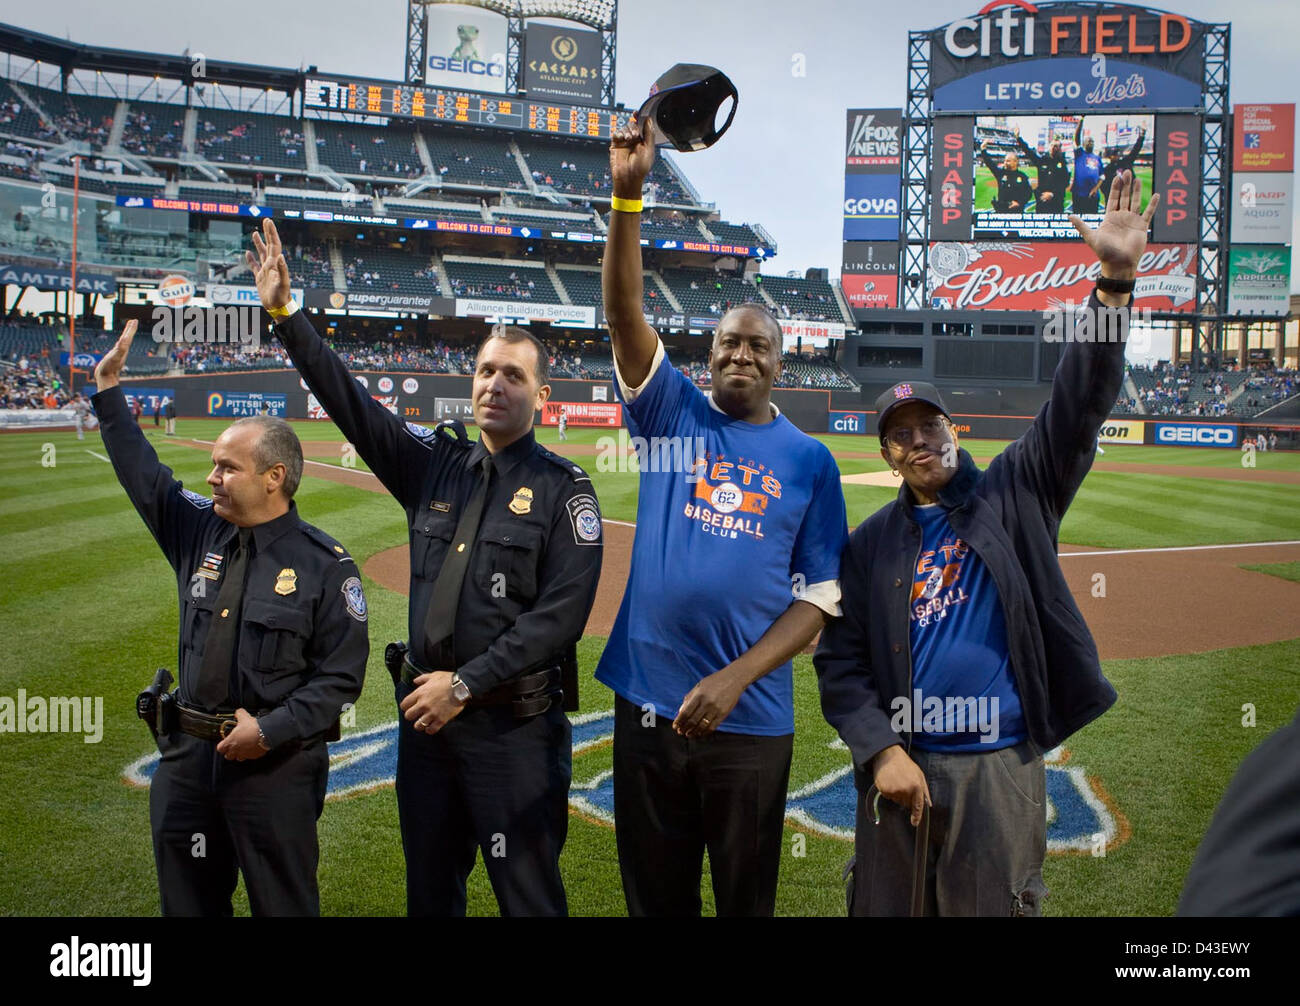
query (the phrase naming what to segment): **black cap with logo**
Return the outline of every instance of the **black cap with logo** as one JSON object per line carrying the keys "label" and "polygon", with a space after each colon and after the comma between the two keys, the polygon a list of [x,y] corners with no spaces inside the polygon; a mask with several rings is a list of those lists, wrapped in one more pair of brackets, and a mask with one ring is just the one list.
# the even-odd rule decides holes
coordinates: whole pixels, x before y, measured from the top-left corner
{"label": "black cap with logo", "polygon": [[[649,96],[637,112],[638,121],[651,117],[662,140],[682,152],[702,150],[714,144],[729,128],[738,105],[738,92],[727,76],[717,69],[708,65],[679,63],[658,78],[652,86]],[[727,119],[720,128],[714,129],[717,112],[729,97],[733,100]]]}
{"label": "black cap with logo", "polygon": [[883,435],[888,415],[897,407],[912,402],[920,401],[932,405],[951,421],[951,417],[942,400],[938,390],[934,385],[919,381],[900,382],[885,391],[876,398],[875,409],[878,415],[877,423],[878,435]]}

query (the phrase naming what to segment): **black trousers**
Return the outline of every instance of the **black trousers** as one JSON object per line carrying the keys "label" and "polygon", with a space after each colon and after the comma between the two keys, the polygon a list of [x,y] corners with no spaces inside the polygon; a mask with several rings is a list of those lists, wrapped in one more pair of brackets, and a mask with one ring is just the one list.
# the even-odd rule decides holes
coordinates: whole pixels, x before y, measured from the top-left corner
{"label": "black trousers", "polygon": [[616,836],[621,875],[629,914],[636,916],[698,916],[701,912],[700,886],[704,851],[708,851],[717,912],[721,916],[773,916],[794,735],[766,736],[719,732],[700,739],[683,738],[672,730],[671,720],[656,716],[653,725],[644,725],[650,715],[622,697],[616,697],[613,771]]}
{"label": "black trousers", "polygon": [[162,759],[150,786],[150,816],[163,915],[168,916],[230,916],[238,872],[242,870],[253,916],[318,916],[319,898],[316,875],[319,857],[316,823],[322,811],[327,786],[328,754],[323,740],[274,751],[252,761],[232,762],[215,753],[215,744],[180,733],[159,737]]}
{"label": "black trousers", "polygon": [[[468,709],[434,735],[418,732],[400,714],[396,790],[407,873],[407,906],[409,916],[465,916],[467,881],[479,849],[502,916],[565,916],[567,904],[558,861],[568,833],[568,791],[571,780],[571,724],[557,704],[546,712],[527,720],[516,720],[508,705]],[[399,705],[413,687],[400,681],[395,689]]]}
{"label": "black trousers", "polygon": [[1056,193],[1049,199],[1043,199],[1041,198],[1036,201],[1036,213],[1041,214],[1059,214],[1064,212],[1064,193]]}
{"label": "black trousers", "polygon": [[1072,196],[1072,211],[1077,214],[1088,213],[1095,213],[1099,211],[1100,192],[1092,195],[1074,193]]}

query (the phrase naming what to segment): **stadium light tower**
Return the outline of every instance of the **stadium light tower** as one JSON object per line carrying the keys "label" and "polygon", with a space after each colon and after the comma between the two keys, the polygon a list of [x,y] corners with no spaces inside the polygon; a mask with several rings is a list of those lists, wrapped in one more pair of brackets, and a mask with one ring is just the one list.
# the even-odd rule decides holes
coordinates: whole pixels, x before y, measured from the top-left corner
{"label": "stadium light tower", "polygon": [[529,18],[546,17],[571,21],[599,31],[601,35],[601,106],[613,108],[615,87],[617,0],[409,0],[405,54],[405,83],[423,83],[428,56],[428,7],[447,4],[475,7],[504,16],[507,20],[506,87],[511,94],[522,91],[521,54],[524,38],[525,21]]}

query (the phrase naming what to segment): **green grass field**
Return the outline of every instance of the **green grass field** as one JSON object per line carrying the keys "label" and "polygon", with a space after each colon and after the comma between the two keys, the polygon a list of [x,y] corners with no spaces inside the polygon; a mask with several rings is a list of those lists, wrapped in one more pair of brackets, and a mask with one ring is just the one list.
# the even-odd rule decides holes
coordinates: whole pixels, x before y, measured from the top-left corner
{"label": "green grass field", "polygon": [[[975,197],[973,207],[974,211],[992,211],[997,186],[992,174],[982,162],[977,159],[975,173]],[[1142,209],[1144,210],[1149,202],[1152,189],[1153,169],[1149,166],[1138,166],[1135,171],[1143,186],[1143,194]],[[1037,177],[1037,171],[1022,157],[1019,170],[1024,172],[1033,183]],[[1073,212],[1070,202],[1071,197],[1067,196],[1065,212]]]}
{"label": "green grass field", "polygon": [[[0,734],[0,764],[6,785],[0,805],[0,915],[132,915],[158,912],[145,791],[124,784],[122,769],[154,748],[145,728],[134,716],[132,700],[157,666],[175,666],[177,605],[174,576],[115,480],[96,433],[81,442],[61,431],[0,436],[0,629],[5,640],[0,696],[102,695],[106,726],[97,745],[74,734]],[[1270,645],[1159,659],[1108,661],[1105,670],[1121,695],[1116,708],[1069,740],[1070,761],[1098,780],[1131,833],[1104,856],[1049,856],[1050,915],[1158,915],[1172,913],[1184,875],[1220,795],[1241,759],[1271,731],[1291,719],[1300,700],[1300,639]],[[1203,467],[1204,478],[1096,471],[1087,478],[1062,531],[1062,540],[1079,545],[1133,547],[1300,538],[1295,486],[1222,478],[1239,457],[1232,451],[1108,446],[1105,461]],[[402,914],[404,873],[392,787],[329,802],[320,823],[322,911],[334,915]],[[361,564],[374,553],[406,542],[404,514],[387,496],[321,479],[310,465],[297,498],[302,516],[340,538]],[[777,911],[790,915],[843,915],[841,872],[852,842],[788,824]],[[572,914],[623,915],[613,831],[574,814],[563,863]],[[792,792],[848,764],[831,728],[821,719],[810,657],[796,658],[796,736]],[[392,689],[381,661],[384,642],[404,636],[406,598],[366,579],[372,655],[355,731],[393,721]],[[606,518],[635,521],[637,476],[601,470],[594,456],[577,459],[592,475]],[[202,491],[209,463],[204,453],[166,440],[146,427],[162,458],[189,487]],[[845,473],[885,470],[872,438],[823,437],[841,459]],[[612,693],[590,679],[604,639],[588,636],[581,644],[583,714],[612,709]],[[895,495],[893,487],[845,486],[850,522],[856,524]],[[574,791],[611,766],[608,745],[574,755]],[[495,902],[480,868],[470,880],[470,913],[494,914]],[[224,422],[181,420],[177,430],[183,437],[213,440]],[[298,423],[303,440],[343,442],[328,423]],[[1300,455],[1259,454],[1259,468],[1300,471]],[[1002,443],[962,441],[979,458],[997,453]],[[1258,710],[1256,726],[1243,728],[1241,706],[1248,701]],[[574,429],[571,443],[595,443],[596,431]],[[324,463],[340,464],[341,452],[315,455]],[[539,439],[555,447],[555,430],[540,430]]]}

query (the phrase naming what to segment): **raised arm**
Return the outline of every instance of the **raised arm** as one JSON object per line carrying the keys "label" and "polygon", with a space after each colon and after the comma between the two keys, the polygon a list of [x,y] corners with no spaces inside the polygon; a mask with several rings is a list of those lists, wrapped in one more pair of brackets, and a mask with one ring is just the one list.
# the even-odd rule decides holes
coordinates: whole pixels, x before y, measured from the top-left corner
{"label": "raised arm", "polygon": [[101,435],[118,480],[162,549],[169,563],[176,569],[189,544],[209,521],[220,520],[213,513],[211,499],[185,490],[169,468],[161,463],[153,447],[131,415],[119,383],[120,373],[137,329],[137,322],[127,321],[123,334],[95,368],[94,378],[98,391],[90,400],[99,420]]}
{"label": "raised arm", "polygon": [[[613,132],[610,148],[610,166],[614,197],[602,269],[603,303],[615,359],[620,375],[629,387],[638,388],[648,377],[658,343],[657,333],[645,320],[643,310],[643,277],[640,244],[640,205],[644,181],[654,161],[653,124],[649,118],[638,124],[634,117],[627,128]],[[620,209],[619,203],[633,204]]]}
{"label": "raised arm", "polygon": [[264,239],[254,231],[253,240],[257,255],[247,252],[248,264],[253,271],[262,305],[275,321],[275,329],[297,370],[332,419],[383,484],[404,505],[410,505],[421,488],[420,480],[427,464],[430,446],[361,387],[335,353],[325,344],[290,296],[291,282],[277,229],[269,218],[263,222]]}
{"label": "raised arm", "polygon": [[[1023,438],[1003,453],[1010,463],[1023,465],[1041,501],[1059,518],[1064,513],[1092,463],[1097,434],[1122,385],[1125,344],[1120,337],[1119,321],[1106,316],[1131,309],[1132,295],[1098,290],[1088,305],[1093,324],[1093,339],[1068,341],[1053,380],[1051,395]],[[1154,194],[1145,212],[1139,213],[1142,196],[1141,180],[1126,170],[1112,184],[1103,221],[1094,231],[1076,214],[1069,218],[1098,259],[1102,278],[1126,282],[1135,280],[1139,262],[1147,245],[1147,231],[1160,198]]]}

